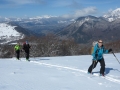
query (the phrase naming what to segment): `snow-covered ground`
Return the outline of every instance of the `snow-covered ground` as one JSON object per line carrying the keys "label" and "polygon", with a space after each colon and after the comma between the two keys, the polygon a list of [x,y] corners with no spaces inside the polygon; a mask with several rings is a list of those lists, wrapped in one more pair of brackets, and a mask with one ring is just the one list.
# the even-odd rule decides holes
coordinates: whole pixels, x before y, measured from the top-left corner
{"label": "snow-covered ground", "polygon": [[15,28],[17,26],[12,26],[6,23],[0,23],[0,40],[1,42],[0,43],[5,43],[13,41],[18,40],[21,38],[23,38],[23,35],[16,31]]}
{"label": "snow-covered ground", "polygon": [[[100,66],[99,62],[97,66],[94,70],[93,69],[94,75],[91,75],[87,74],[87,70],[91,63],[92,56],[88,55],[78,56],[73,56],[53,57],[44,57],[30,58],[31,62],[25,61],[25,58],[21,58],[21,61],[17,60],[14,58],[4,59],[0,59],[0,90],[120,90],[120,65],[112,54],[106,54],[104,56],[106,64],[106,76],[105,78],[98,76],[100,67]],[[120,61],[120,53],[118,53],[119,54],[116,54],[117,57]]]}

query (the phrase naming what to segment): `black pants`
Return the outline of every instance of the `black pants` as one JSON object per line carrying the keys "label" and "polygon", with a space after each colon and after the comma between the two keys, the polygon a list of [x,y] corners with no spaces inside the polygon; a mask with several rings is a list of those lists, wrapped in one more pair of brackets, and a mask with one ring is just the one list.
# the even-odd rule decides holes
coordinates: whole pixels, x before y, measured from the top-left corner
{"label": "black pants", "polygon": [[93,61],[91,65],[88,70],[88,72],[90,72],[91,74],[92,70],[92,68],[93,70],[96,66],[98,62],[99,62],[101,66],[100,70],[100,74],[104,74],[105,70],[105,62],[103,57],[101,60]]}
{"label": "black pants", "polygon": [[25,53],[26,59],[29,59],[29,51],[25,51]]}
{"label": "black pants", "polygon": [[16,53],[16,58],[19,59],[20,57],[20,50],[17,50]]}

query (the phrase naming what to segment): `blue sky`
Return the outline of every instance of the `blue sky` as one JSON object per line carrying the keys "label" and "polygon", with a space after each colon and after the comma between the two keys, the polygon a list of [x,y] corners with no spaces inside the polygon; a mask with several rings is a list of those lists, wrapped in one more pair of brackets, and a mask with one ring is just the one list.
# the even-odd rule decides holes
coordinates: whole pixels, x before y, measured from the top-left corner
{"label": "blue sky", "polygon": [[120,7],[120,1],[118,0],[0,0],[0,17],[23,17],[21,18],[29,17],[33,17],[46,15],[57,16],[61,16],[67,18],[76,18],[81,16],[92,15],[97,16],[101,16],[106,13],[110,10],[113,10]]}

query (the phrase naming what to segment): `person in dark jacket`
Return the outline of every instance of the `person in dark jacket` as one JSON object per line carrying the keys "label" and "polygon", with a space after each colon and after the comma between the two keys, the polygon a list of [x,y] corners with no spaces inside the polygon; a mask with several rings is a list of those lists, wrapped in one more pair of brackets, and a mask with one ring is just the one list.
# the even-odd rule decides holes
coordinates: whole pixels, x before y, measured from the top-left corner
{"label": "person in dark jacket", "polygon": [[26,60],[30,61],[29,60],[29,56],[30,50],[30,46],[27,40],[25,43],[24,41],[23,48],[24,52],[25,50]]}
{"label": "person in dark jacket", "polygon": [[103,56],[104,53],[108,53],[112,51],[112,49],[106,50],[105,49],[103,45],[103,41],[102,40],[98,40],[98,42],[94,47],[93,54],[92,52],[93,60],[91,65],[88,69],[88,73],[92,73],[92,71],[96,66],[98,62],[99,62],[101,66],[100,71],[100,76],[104,76],[105,68],[105,62]]}

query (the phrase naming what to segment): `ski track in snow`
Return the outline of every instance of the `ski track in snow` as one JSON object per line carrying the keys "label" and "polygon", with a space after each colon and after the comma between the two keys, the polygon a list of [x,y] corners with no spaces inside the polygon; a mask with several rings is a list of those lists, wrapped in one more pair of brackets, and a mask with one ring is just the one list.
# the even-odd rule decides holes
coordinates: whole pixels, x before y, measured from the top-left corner
{"label": "ski track in snow", "polygon": [[[36,61],[29,61],[36,64],[43,65],[45,66],[58,68],[63,69],[75,71],[87,74],[87,71],[78,69],[77,68],[73,68],[65,66],[58,65],[45,63]],[[120,84],[120,80],[114,78],[109,76],[104,76],[106,77],[100,77],[103,78],[112,82]],[[98,78],[99,74],[94,74],[91,76],[97,76]]]}

